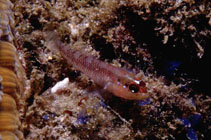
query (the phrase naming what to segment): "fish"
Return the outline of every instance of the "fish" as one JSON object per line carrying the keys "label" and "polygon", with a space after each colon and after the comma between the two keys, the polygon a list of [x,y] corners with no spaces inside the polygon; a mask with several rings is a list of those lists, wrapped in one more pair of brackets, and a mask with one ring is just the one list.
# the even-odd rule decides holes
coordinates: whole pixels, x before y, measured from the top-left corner
{"label": "fish", "polygon": [[95,82],[96,84],[100,86],[105,90],[109,92],[114,94],[114,95],[127,100],[142,100],[148,98],[149,96],[148,91],[147,93],[146,83],[133,73],[122,68],[119,68],[100,60],[99,60],[95,57],[77,49],[73,49],[73,48],[77,48],[78,45],[86,45],[84,42],[76,43],[71,47],[67,45],[66,45],[59,40],[58,34],[54,31],[48,31],[50,32],[46,32],[44,36],[46,43],[47,48],[48,48],[54,52],[57,53],[59,52],[62,57],[66,60],[69,65],[73,66],[76,70],[80,71]]}

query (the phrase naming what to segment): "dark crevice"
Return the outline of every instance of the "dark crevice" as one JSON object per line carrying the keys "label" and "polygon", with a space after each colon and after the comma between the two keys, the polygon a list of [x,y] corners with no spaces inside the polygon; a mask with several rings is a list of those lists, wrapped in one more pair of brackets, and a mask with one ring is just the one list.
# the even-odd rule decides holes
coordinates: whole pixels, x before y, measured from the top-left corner
{"label": "dark crevice", "polygon": [[[145,46],[149,51],[152,56],[154,66],[159,75],[164,75],[168,79],[173,81],[179,84],[182,81],[178,80],[182,77],[186,79],[195,79],[196,82],[198,78],[199,82],[193,83],[192,88],[198,91],[203,91],[208,92],[208,87],[206,83],[208,80],[207,75],[205,71],[207,67],[208,62],[208,58],[210,51],[209,47],[211,42],[209,38],[202,38],[198,37],[202,42],[204,47],[206,48],[205,53],[201,59],[197,58],[197,53],[195,48],[197,47],[189,30],[181,31],[180,25],[175,26],[175,30],[174,35],[169,37],[167,44],[162,44],[163,37],[158,35],[154,29],[156,26],[156,22],[152,20],[144,20],[137,14],[131,11],[125,7],[121,7],[119,14],[119,20],[124,21],[124,25],[130,32],[134,38],[137,43],[144,47],[142,44],[146,44]],[[199,17],[192,17],[196,19],[194,24],[198,29],[203,30],[207,28],[210,28],[208,24],[208,19],[203,16]],[[130,57],[127,53],[125,56],[123,52],[119,52],[124,55],[122,58],[128,60],[132,65],[137,65],[136,57],[132,56]],[[147,68],[149,66],[145,63],[141,63],[139,67],[143,67]],[[136,46],[132,46],[135,48],[140,46]]]}
{"label": "dark crevice", "polygon": [[41,24],[39,20],[39,16],[32,15],[29,19],[30,22],[32,27],[34,27],[35,30],[39,30],[42,29],[43,25]]}
{"label": "dark crevice", "polygon": [[93,45],[93,48],[100,52],[100,59],[103,60],[108,59],[106,60],[111,61],[116,58],[115,52],[112,44],[108,43],[107,43],[105,39],[99,36],[95,35],[94,34],[91,38],[91,41]]}

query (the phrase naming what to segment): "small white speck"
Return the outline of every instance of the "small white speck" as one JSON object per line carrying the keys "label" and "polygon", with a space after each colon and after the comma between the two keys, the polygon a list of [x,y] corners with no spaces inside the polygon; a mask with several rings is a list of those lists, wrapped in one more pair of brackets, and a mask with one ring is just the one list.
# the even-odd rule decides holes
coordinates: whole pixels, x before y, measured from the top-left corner
{"label": "small white speck", "polygon": [[84,23],[84,25],[86,28],[89,27],[89,23]]}
{"label": "small white speck", "polygon": [[48,56],[48,60],[52,60],[53,59],[52,56]]}
{"label": "small white speck", "polygon": [[64,80],[57,82],[55,86],[51,88],[51,93],[55,93],[60,90],[64,89],[68,86],[69,82],[69,78],[65,78]]}
{"label": "small white speck", "polygon": [[71,34],[75,36],[78,35],[79,31],[79,30],[76,25],[70,24],[68,24],[71,30]]}

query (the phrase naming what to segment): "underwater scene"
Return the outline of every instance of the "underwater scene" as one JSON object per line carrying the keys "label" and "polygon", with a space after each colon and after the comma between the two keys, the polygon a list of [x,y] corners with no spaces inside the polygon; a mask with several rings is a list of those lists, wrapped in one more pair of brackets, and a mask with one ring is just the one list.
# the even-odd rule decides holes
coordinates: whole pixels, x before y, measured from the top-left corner
{"label": "underwater scene", "polygon": [[211,140],[211,101],[209,79],[209,65],[211,41],[211,0],[206,0],[0,0],[0,140]]}

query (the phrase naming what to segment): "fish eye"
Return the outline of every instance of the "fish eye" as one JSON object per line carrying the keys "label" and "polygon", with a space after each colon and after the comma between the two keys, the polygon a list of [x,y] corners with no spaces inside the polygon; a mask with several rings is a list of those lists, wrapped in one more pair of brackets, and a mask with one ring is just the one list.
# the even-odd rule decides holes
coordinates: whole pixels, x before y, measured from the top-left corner
{"label": "fish eye", "polygon": [[129,85],[129,89],[132,93],[136,93],[140,90],[139,89],[138,85],[134,84],[130,84],[132,85]]}

